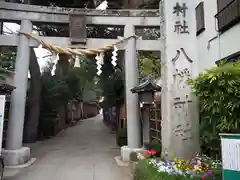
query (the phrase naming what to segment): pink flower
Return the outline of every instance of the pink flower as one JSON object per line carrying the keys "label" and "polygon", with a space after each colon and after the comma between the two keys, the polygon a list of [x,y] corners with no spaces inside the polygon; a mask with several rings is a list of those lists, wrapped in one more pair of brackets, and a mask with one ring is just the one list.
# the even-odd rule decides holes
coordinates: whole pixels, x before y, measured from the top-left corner
{"label": "pink flower", "polygon": [[145,153],[150,154],[151,154],[151,151],[149,150],[144,150]]}
{"label": "pink flower", "polygon": [[150,152],[151,155],[156,155],[157,153],[158,152],[154,149],[151,149]]}
{"label": "pink flower", "polygon": [[146,158],[147,157],[149,156],[149,153],[145,151],[145,153],[142,153],[142,156]]}

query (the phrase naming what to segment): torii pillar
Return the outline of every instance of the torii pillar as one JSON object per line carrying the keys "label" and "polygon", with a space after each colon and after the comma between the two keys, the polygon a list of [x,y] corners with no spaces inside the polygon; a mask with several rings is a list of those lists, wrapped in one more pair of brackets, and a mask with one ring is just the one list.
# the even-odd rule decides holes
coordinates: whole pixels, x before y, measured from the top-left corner
{"label": "torii pillar", "polygon": [[[126,46],[125,51],[125,90],[126,99],[127,127],[127,131],[128,145],[126,146],[121,147],[121,156],[122,160],[126,162],[130,160],[130,155],[132,151],[136,151],[141,149],[142,147],[141,136],[141,127],[140,112],[140,108],[138,94],[132,94],[131,89],[138,85],[139,81],[138,60],[137,56],[136,43],[136,38],[132,37],[134,38],[129,39]],[[124,36],[127,37],[135,35],[135,29],[134,25],[128,24],[125,27],[124,32]]]}
{"label": "torii pillar", "polygon": [[[4,160],[7,166],[14,166],[24,164],[30,159],[30,148],[22,146],[24,124],[25,114],[26,94],[28,85],[28,71],[30,60],[30,55],[29,38],[24,35],[20,34],[19,37],[19,42],[17,50],[17,56],[15,66],[15,73],[13,81],[16,88],[12,93],[10,110],[8,128],[7,133],[7,137],[6,148],[3,152]],[[31,21],[27,20],[21,20],[21,26],[20,31],[25,32],[32,33],[32,25]]]}

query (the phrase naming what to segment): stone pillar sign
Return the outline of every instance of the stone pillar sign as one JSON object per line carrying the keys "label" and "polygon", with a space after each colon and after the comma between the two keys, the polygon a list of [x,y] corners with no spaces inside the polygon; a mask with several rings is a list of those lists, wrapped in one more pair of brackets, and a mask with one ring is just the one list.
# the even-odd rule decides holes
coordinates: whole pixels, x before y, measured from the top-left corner
{"label": "stone pillar sign", "polygon": [[[172,141],[174,145],[178,150],[175,153],[176,156],[187,157],[191,156],[193,152],[198,152],[198,117],[197,104],[196,99],[187,83],[187,79],[192,78],[192,65],[193,61],[188,57],[183,48],[177,51],[176,58],[172,59],[173,71],[173,77],[172,98],[171,96],[172,104],[172,122],[171,129],[173,138]],[[185,64],[184,68],[181,68],[181,64]]]}
{"label": "stone pillar sign", "polygon": [[162,40],[165,45],[165,51],[161,53],[162,57],[162,104],[164,105],[162,108],[162,135],[163,155],[171,158],[170,155],[174,155],[180,157],[187,158],[199,151],[199,140],[198,127],[199,129],[198,108],[196,98],[192,92],[186,81],[190,78],[195,77],[198,73],[196,58],[197,54],[196,49],[196,31],[195,8],[197,5],[197,0],[162,0],[160,3],[161,25],[160,29],[162,30]]}

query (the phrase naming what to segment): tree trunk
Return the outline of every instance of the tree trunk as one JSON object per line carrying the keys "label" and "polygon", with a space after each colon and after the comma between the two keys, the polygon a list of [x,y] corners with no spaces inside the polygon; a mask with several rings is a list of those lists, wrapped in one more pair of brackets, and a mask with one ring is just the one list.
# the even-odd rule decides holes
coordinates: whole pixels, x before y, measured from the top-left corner
{"label": "tree trunk", "polygon": [[[56,76],[62,76],[68,73],[70,68],[70,65],[68,59],[69,61],[69,56],[68,56],[64,54],[59,54],[59,59],[56,70]],[[67,112],[68,112],[67,109],[67,102],[60,102],[58,111],[59,117],[59,127],[60,129],[64,129],[66,128]]]}
{"label": "tree trunk", "polygon": [[28,114],[25,126],[24,133],[24,139],[26,143],[28,143],[35,142],[37,138],[38,133],[39,117],[40,113],[41,87],[41,75],[40,68],[38,63],[37,58],[33,49],[32,47],[31,49],[30,62],[29,69],[31,77],[30,82],[30,88],[28,98]]}

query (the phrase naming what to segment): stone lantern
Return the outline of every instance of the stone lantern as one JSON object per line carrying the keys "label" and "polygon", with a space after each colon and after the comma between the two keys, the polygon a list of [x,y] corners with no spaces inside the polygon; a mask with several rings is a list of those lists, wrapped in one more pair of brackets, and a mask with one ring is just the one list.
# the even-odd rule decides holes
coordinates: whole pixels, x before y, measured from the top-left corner
{"label": "stone lantern", "polygon": [[157,92],[161,91],[161,87],[157,85],[151,77],[147,77],[144,81],[145,82],[141,83],[137,86],[132,89],[131,88],[132,93],[138,93],[139,95],[139,99],[142,104],[152,104],[154,101],[154,96],[155,92]]}
{"label": "stone lantern", "polygon": [[142,132],[143,144],[145,144],[145,145],[150,143],[150,108],[154,101],[154,98],[155,92],[160,92],[161,90],[161,86],[158,86],[151,77],[147,77],[144,81],[137,86],[132,89],[131,88],[132,93],[138,93],[139,95],[139,100],[142,105],[143,105],[141,109],[142,128]]}
{"label": "stone lantern", "polygon": [[10,101],[11,97],[11,94],[14,89],[17,89],[15,87],[9,84],[3,83],[0,82],[0,95],[5,95],[6,97],[6,101]]}

